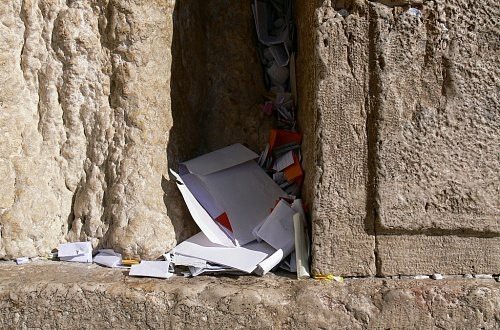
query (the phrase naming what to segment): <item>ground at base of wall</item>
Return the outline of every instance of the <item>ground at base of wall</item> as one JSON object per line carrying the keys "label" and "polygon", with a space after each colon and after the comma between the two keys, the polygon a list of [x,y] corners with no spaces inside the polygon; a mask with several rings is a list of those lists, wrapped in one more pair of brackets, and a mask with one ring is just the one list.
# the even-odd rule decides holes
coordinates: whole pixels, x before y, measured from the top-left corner
{"label": "ground at base of wall", "polygon": [[500,322],[500,284],[492,279],[411,280],[369,279],[348,280],[344,283],[313,280],[300,281],[271,274],[262,278],[250,276],[240,277],[200,277],[188,279],[179,277],[166,280],[159,280],[127,277],[125,270],[109,269],[93,265],[46,262],[37,262],[18,266],[8,263],[0,264],[0,328],[158,328],[253,328],[264,329],[268,328],[397,329],[409,328],[478,329],[497,329]]}

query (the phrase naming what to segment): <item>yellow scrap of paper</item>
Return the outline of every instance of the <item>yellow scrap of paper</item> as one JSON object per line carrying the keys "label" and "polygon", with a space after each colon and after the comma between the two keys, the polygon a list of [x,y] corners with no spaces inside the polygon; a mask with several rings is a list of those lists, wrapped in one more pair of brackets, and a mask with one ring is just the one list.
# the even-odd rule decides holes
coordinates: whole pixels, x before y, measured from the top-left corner
{"label": "yellow scrap of paper", "polygon": [[126,266],[130,266],[138,264],[140,264],[140,260],[130,259],[123,259],[121,263],[122,263],[122,265]]}
{"label": "yellow scrap of paper", "polygon": [[323,275],[325,274],[318,274],[314,276],[314,279],[321,280],[333,280],[337,282],[342,283],[344,282],[344,278],[340,276],[335,276],[331,274]]}

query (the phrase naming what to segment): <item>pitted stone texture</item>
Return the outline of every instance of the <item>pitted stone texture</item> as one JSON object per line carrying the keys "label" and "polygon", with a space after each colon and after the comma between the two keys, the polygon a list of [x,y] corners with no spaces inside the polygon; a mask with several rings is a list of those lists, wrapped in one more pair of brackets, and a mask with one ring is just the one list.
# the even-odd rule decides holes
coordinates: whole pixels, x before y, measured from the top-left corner
{"label": "pitted stone texture", "polygon": [[43,255],[65,241],[90,240],[95,247],[111,247],[127,255],[155,258],[194,233],[196,229],[173,181],[169,179],[168,168],[175,168],[178,162],[235,142],[245,143],[257,152],[265,145],[272,122],[256,105],[262,101],[265,90],[262,69],[257,53],[250,0],[231,3],[231,9],[226,1],[107,1],[20,0],[0,3],[2,41],[0,78],[3,85],[0,94],[2,136],[0,144],[0,174],[2,178],[0,205],[0,258]]}
{"label": "pitted stone texture", "polygon": [[374,6],[373,11],[377,24],[376,53],[377,63],[375,75],[381,83],[378,110],[377,168],[380,227],[379,232],[398,229],[420,233],[435,230],[500,234],[500,161],[499,157],[500,139],[500,71],[498,60],[500,55],[498,21],[500,14],[500,3],[494,0],[475,1],[472,7],[466,1],[426,1],[421,9],[422,18],[412,15],[403,8],[390,9],[382,5]]}
{"label": "pitted stone texture", "polygon": [[439,236],[411,235],[398,234],[400,235],[377,235],[377,250],[379,258],[378,275],[386,276],[397,274],[413,275],[418,274],[493,274],[500,273],[500,237],[464,237],[443,235]]}
{"label": "pitted stone texture", "polygon": [[367,279],[348,281],[344,284],[313,280],[299,281],[271,275],[262,278],[252,277],[201,277],[190,279],[178,277],[167,280],[159,280],[125,277],[122,270],[106,269],[93,265],[50,263],[39,263],[20,266],[0,265],[0,328],[82,328],[91,329],[114,328],[146,328],[261,329],[265,328],[342,329],[428,329],[432,328],[487,329],[497,329],[500,316],[500,285],[492,280],[398,280]]}
{"label": "pitted stone texture", "polygon": [[1,2],[0,7],[1,60],[0,83],[0,124],[2,128],[0,169],[2,174],[0,216],[0,258],[46,254],[64,240],[91,240],[94,246],[108,246],[132,256],[155,257],[176,244],[175,234],[163,200],[162,177],[167,169],[166,147],[169,129],[172,125],[169,94],[172,28],[171,16],[173,9],[173,1],[80,1],[17,0]]}
{"label": "pitted stone texture", "polygon": [[[301,97],[306,100],[301,102],[300,117],[301,127],[305,127],[305,162],[308,178],[305,190],[309,198],[313,193],[312,210],[312,235],[313,273],[333,273],[341,275],[375,275],[375,238],[371,210],[366,207],[371,193],[368,178],[368,130],[367,126],[369,86],[369,23],[365,6],[358,7],[345,19],[327,2],[316,8],[313,2],[301,5],[305,9],[297,12],[299,39],[306,38],[305,42],[299,44],[299,65],[313,66],[315,82],[308,81],[310,76],[305,69],[299,69],[300,90],[307,89],[307,84],[313,84],[314,94],[303,91]],[[311,53],[318,57],[312,63],[307,63],[304,56]],[[311,39],[307,31],[313,27],[317,30]],[[313,144],[313,151],[307,150]],[[304,105],[310,101],[312,105]],[[314,121],[313,126],[308,121]]]}
{"label": "pitted stone texture", "polygon": [[[500,268],[498,250],[494,245],[499,234],[499,162],[497,150],[499,146],[498,65],[498,33],[494,19],[499,16],[499,2],[485,0],[477,2],[472,6],[460,1],[378,1],[392,6],[370,1],[340,1],[299,2],[297,16],[299,41],[299,63],[306,68],[299,68],[301,99],[300,121],[305,133],[304,162],[307,173],[305,192],[312,206],[313,272],[341,274],[417,274],[433,269],[443,273],[458,273],[470,269],[496,271]],[[408,6],[400,6],[410,3],[421,10],[422,18]],[[461,256],[465,243],[470,249]],[[434,258],[433,251],[438,251],[439,259]],[[486,257],[473,258],[476,253]]]}

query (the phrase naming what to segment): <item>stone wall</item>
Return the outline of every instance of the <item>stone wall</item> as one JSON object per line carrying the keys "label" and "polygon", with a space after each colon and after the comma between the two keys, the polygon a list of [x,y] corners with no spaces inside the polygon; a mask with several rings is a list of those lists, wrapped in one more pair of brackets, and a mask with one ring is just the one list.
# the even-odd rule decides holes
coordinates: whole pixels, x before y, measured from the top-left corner
{"label": "stone wall", "polygon": [[[301,73],[302,110],[307,109],[300,121],[309,132],[305,148],[315,148],[305,153],[309,186],[306,191],[312,201],[313,271],[323,273],[333,272],[348,275],[441,273],[498,273],[500,269],[499,227],[500,223],[499,160],[498,156],[500,119],[498,93],[500,84],[498,77],[499,36],[495,21],[500,16],[500,6],[497,1],[472,1],[380,1],[386,4],[363,1],[325,1],[297,2],[297,17],[300,34],[308,37],[299,46]],[[419,11],[409,11],[409,2]]]}
{"label": "stone wall", "polygon": [[166,147],[172,120],[169,94],[172,32],[173,1],[109,1],[16,0],[0,2],[1,61],[0,124],[2,129],[0,165],[2,174],[0,216],[0,257],[10,258],[22,255],[44,255],[64,240],[92,240],[94,247],[99,244],[116,248],[130,255],[156,256],[175,244],[174,228],[163,201],[162,177],[167,171]]}
{"label": "stone wall", "polygon": [[[63,241],[92,240],[94,247],[111,247],[129,256],[156,257],[196,230],[167,171],[178,162],[234,142],[244,142],[257,151],[263,147],[271,122],[257,107],[265,89],[257,52],[250,1],[142,0],[15,0],[0,2],[0,128],[0,258],[44,255]],[[304,135],[303,153],[306,178],[304,197],[311,209],[313,272],[346,275],[380,275],[430,273],[500,273],[499,137],[498,22],[500,6],[496,0],[465,1],[453,0],[419,1],[296,1],[300,127]],[[410,3],[421,12],[408,12]]]}
{"label": "stone wall", "polygon": [[227,9],[227,1],[74,1],[22,0],[2,3],[0,13],[2,38],[1,61],[0,122],[2,129],[0,167],[2,175],[0,214],[0,258],[45,255],[63,241],[92,240],[94,247],[111,247],[128,255],[155,258],[195,232],[196,228],[189,216],[176,187],[169,178],[168,167],[176,168],[178,162],[231,143],[244,142],[257,151],[264,145],[272,124],[257,107],[265,90],[262,71],[256,49],[254,25],[249,1],[234,3]]}
{"label": "stone wall", "polygon": [[17,329],[31,328],[46,329],[160,328],[177,329],[195,328],[206,329],[448,329],[497,329],[500,318],[500,285],[492,280],[403,280],[365,279],[353,280],[343,283],[310,280],[299,281],[269,274],[264,278],[245,276],[237,278],[202,276],[192,279],[178,277],[167,280],[133,278],[124,276],[122,270],[75,264],[52,263],[17,266],[0,265],[0,328]]}

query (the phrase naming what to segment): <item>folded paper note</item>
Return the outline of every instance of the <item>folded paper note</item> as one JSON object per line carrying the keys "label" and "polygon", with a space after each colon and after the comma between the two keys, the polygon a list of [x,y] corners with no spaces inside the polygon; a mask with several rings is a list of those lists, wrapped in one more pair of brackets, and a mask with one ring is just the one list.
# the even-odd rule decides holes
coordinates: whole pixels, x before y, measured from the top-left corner
{"label": "folded paper note", "polygon": [[76,242],[74,243],[70,243],[60,244],[58,248],[58,258],[63,261],[77,262],[86,263],[92,263],[92,246],[90,242]]}
{"label": "folded paper note", "polygon": [[169,268],[170,262],[168,261],[141,261],[141,263],[136,265],[132,265],[129,274],[131,276],[149,277],[158,278],[164,278],[164,279],[172,277],[174,274],[169,272]]}
{"label": "folded paper note", "polygon": [[175,249],[175,258],[179,255],[202,259],[207,261],[236,269],[246,273],[250,273],[255,270],[256,266],[270,255],[276,251],[265,242],[253,242],[241,247],[225,247],[213,243],[201,232],[179,244]]}
{"label": "folded paper note", "polygon": [[108,267],[112,268],[121,266],[121,260],[122,262],[121,254],[117,253],[110,249],[105,249],[97,251],[99,252],[94,258],[94,262],[97,264]]}
{"label": "folded paper note", "polygon": [[266,173],[255,161],[259,156],[239,143],[231,146],[209,153],[179,165],[179,175],[172,171],[177,181],[177,185],[193,218],[210,242],[229,247],[242,246],[256,239],[251,232],[261,221],[267,217],[278,199],[287,195]]}
{"label": "folded paper note", "polygon": [[[282,249],[287,251],[294,246],[294,229],[293,218],[295,211],[284,200],[280,200],[277,205],[259,229],[257,233],[257,236],[277,250]],[[292,252],[291,250],[288,254]]]}

